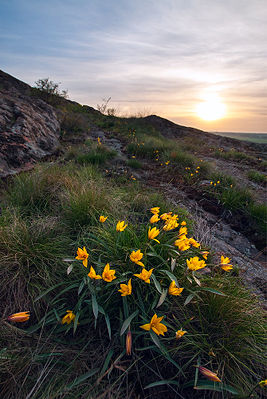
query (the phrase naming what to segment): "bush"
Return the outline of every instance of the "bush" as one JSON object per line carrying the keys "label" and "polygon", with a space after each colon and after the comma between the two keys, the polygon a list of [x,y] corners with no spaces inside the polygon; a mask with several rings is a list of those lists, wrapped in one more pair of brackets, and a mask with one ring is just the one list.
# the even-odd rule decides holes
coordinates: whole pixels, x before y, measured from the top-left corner
{"label": "bush", "polygon": [[266,176],[264,174],[257,172],[259,171],[252,170],[248,172],[247,175],[249,179],[257,183],[262,184],[266,183],[267,179],[266,181]]}

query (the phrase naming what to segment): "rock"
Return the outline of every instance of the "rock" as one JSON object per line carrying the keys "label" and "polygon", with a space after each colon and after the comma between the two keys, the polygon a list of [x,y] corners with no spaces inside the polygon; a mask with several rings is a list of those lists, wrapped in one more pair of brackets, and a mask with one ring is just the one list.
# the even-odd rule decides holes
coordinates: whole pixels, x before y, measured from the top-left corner
{"label": "rock", "polygon": [[24,83],[1,71],[0,72],[0,177],[4,177],[29,168],[38,160],[55,152],[59,144],[59,140],[60,125],[53,107],[41,100],[32,96],[32,92],[31,87]]}

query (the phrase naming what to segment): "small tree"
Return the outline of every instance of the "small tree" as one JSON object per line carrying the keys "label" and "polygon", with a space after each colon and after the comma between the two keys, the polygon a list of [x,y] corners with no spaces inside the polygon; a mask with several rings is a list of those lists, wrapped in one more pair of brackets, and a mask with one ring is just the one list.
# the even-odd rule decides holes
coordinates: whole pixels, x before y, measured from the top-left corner
{"label": "small tree", "polygon": [[68,97],[67,90],[64,90],[60,91],[59,86],[62,83],[56,83],[51,80],[48,79],[50,78],[43,78],[45,79],[40,79],[35,82],[35,89],[37,89],[43,93],[43,97],[47,102],[51,103],[55,103],[55,97],[61,97],[66,99]]}

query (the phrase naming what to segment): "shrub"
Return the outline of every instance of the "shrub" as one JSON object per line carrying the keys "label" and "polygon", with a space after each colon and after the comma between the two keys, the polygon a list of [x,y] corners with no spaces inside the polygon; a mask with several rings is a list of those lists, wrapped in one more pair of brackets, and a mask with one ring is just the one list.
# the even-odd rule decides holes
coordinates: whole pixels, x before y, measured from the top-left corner
{"label": "shrub", "polygon": [[77,157],[76,161],[80,164],[84,165],[88,164],[92,164],[99,165],[103,164],[108,160],[112,159],[116,156],[116,152],[112,150],[109,149],[102,144],[96,146],[92,146],[89,152],[79,154]]}
{"label": "shrub", "polygon": [[257,183],[262,184],[266,183],[266,176],[264,174],[257,172],[259,171],[252,170],[248,172],[247,175],[249,179]]}

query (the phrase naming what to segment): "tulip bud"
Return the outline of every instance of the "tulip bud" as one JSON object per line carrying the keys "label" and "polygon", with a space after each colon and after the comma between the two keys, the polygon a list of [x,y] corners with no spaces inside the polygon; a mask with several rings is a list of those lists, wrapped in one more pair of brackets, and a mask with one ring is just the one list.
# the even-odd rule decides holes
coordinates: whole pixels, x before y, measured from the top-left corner
{"label": "tulip bud", "polygon": [[6,318],[10,321],[17,322],[24,322],[28,320],[29,320],[30,316],[30,312],[28,311],[23,312],[15,313],[7,317],[9,318]]}
{"label": "tulip bud", "polygon": [[212,381],[218,382],[222,382],[221,381],[215,373],[202,366],[199,366],[199,370],[202,375],[203,375],[208,379]]}
{"label": "tulip bud", "polygon": [[126,353],[129,357],[131,355],[132,343],[132,335],[130,329],[127,333],[126,338]]}

